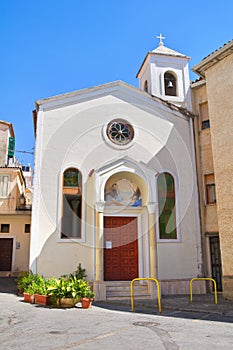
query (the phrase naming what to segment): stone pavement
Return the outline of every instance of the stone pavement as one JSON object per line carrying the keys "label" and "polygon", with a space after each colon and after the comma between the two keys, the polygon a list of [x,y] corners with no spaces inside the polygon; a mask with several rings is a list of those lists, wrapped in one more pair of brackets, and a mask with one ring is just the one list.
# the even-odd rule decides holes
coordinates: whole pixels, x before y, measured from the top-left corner
{"label": "stone pavement", "polygon": [[[174,316],[177,311],[178,314],[183,313],[194,313],[219,316],[219,318],[223,317],[225,319],[233,320],[233,301],[225,300],[219,292],[218,295],[218,304],[215,305],[214,294],[199,295],[193,295],[193,300],[191,303],[190,300],[189,295],[181,295],[163,296],[161,297],[162,315],[172,314]],[[108,309],[121,311],[131,311],[131,302],[130,298],[125,300],[97,301],[93,303],[95,306]],[[134,307],[134,311],[137,312],[151,314],[159,314],[157,300],[135,299]],[[18,294],[16,283],[14,278],[4,277],[0,277],[0,293],[5,293]]]}
{"label": "stone pavement", "polygon": [[140,350],[144,349],[151,350],[197,350],[201,349],[210,350],[232,350],[233,338],[233,318],[228,317],[224,322],[224,316],[211,314],[211,318],[205,319],[206,314],[191,311],[188,315],[183,311],[163,311],[162,315],[146,313],[150,308],[143,307],[142,312],[131,312],[128,306],[126,312],[121,309],[116,311],[116,304],[113,310],[96,305],[90,309],[74,308],[63,309],[47,307],[23,302],[23,298],[18,296],[14,293],[4,292],[3,283],[0,279],[0,332],[1,336],[0,345],[0,350],[39,350],[85,350],[97,350],[101,349],[108,350]]}
{"label": "stone pavement", "polygon": [[16,294],[17,296],[18,292],[15,278],[7,277],[0,277],[0,293],[5,293]]}
{"label": "stone pavement", "polygon": [[[215,305],[214,294],[197,295],[193,295],[193,300],[191,303],[189,295],[179,295],[163,296],[161,297],[162,315],[167,315],[172,312],[174,317],[174,312],[183,312],[191,313],[195,314],[195,313],[220,316],[228,317],[233,320],[233,301],[225,300],[219,292],[218,297],[218,304]],[[135,299],[134,304],[134,312],[141,312],[158,314],[158,307],[157,300],[147,300]],[[101,307],[105,307],[110,309],[114,309],[127,311],[131,311],[131,300],[112,300],[110,301],[103,301],[95,302],[94,304]]]}
{"label": "stone pavement", "polygon": [[45,307],[35,304],[24,303],[22,296],[17,295],[16,282],[11,278],[0,278],[0,350],[23,350],[27,349],[36,350],[63,350],[117,350],[121,349],[134,350],[149,349],[158,350],[197,350],[201,349],[210,350],[216,349],[221,350],[232,350],[233,338],[233,302],[225,301],[220,296],[219,304],[215,306],[213,295],[193,296],[193,303],[190,303],[188,296],[170,296],[162,297],[162,314],[159,314],[156,302],[152,300],[135,300],[135,312],[131,311],[130,300],[95,302],[91,309],[83,309],[79,307],[64,309],[55,308],[49,306]]}

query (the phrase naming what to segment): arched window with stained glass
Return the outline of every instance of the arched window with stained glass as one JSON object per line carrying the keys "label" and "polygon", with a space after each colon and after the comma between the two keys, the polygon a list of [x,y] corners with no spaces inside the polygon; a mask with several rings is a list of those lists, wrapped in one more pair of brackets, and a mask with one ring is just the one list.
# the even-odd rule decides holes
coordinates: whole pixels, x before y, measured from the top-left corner
{"label": "arched window with stained glass", "polygon": [[82,208],[82,174],[78,169],[74,168],[69,168],[63,172],[63,189],[62,187],[63,196],[62,223],[61,228],[61,239],[81,239],[81,230]]}
{"label": "arched window with stained glass", "polygon": [[159,175],[158,180],[158,190],[159,212],[159,239],[177,239],[176,217],[176,213],[175,200],[176,202],[175,193],[175,185],[174,178],[170,173],[164,172]]}

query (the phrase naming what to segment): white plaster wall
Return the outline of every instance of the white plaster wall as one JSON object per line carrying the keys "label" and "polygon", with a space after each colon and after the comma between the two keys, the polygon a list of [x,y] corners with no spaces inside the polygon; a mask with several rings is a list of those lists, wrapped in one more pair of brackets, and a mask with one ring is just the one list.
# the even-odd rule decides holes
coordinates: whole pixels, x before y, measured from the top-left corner
{"label": "white plaster wall", "polygon": [[151,93],[152,89],[151,88],[151,69],[150,65],[149,65],[142,67],[142,71],[140,75],[140,81],[139,79],[140,88],[143,92],[144,90],[144,86],[146,79],[148,83],[148,93]]}
{"label": "white plaster wall", "polygon": [[[151,58],[151,93],[154,95],[169,101],[176,104],[181,105],[189,109],[191,108],[191,99],[189,89],[190,91],[189,71],[187,59],[170,57],[158,56],[153,55]],[[171,96],[165,95],[164,84],[164,74],[168,71],[175,73],[177,80],[177,96]]]}

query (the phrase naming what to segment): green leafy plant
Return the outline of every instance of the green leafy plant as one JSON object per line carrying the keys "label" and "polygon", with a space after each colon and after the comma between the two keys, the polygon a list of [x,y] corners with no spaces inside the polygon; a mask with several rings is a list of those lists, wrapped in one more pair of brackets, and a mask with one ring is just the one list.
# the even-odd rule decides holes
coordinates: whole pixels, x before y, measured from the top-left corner
{"label": "green leafy plant", "polygon": [[72,278],[68,278],[62,277],[58,279],[54,279],[52,285],[50,281],[50,284],[47,289],[48,289],[48,294],[58,299],[66,298],[70,298],[79,299],[83,297],[85,297],[94,298],[94,294],[91,290],[89,283],[83,279],[79,279],[75,276],[72,276]]}
{"label": "green leafy plant", "polygon": [[34,274],[31,272],[26,272],[21,274],[17,280],[18,288],[23,292],[25,292],[31,295],[38,294],[52,297],[50,298],[55,304],[57,300],[66,299],[74,299],[76,302],[82,298],[94,298],[95,295],[91,289],[88,281],[85,280],[85,269],[82,268],[81,264],[79,264],[76,271],[74,273],[58,278],[53,277],[53,278],[46,279],[42,276],[38,274]]}
{"label": "green leafy plant", "polygon": [[57,299],[66,298],[79,298],[79,283],[77,279],[75,278],[66,278],[62,277],[58,279],[54,279],[53,284],[48,285],[48,294],[53,296],[57,298]]}
{"label": "green leafy plant", "polygon": [[95,297],[95,293],[94,292],[90,290],[91,291],[86,291],[82,296],[82,298],[89,298],[94,299]]}
{"label": "green leafy plant", "polygon": [[84,267],[83,269],[80,262],[78,266],[77,265],[77,270],[72,274],[78,279],[85,279],[87,275],[86,274],[86,270]]}
{"label": "green leafy plant", "polygon": [[90,285],[89,285],[88,281],[81,280],[80,283],[80,297],[83,298],[94,298],[95,296],[94,292],[91,289]]}
{"label": "green leafy plant", "polygon": [[42,295],[48,295],[48,287],[50,283],[49,280],[47,280],[41,276],[39,275],[38,274],[32,284],[32,288],[34,291],[34,293]]}
{"label": "green leafy plant", "polygon": [[22,272],[18,278],[17,279],[17,286],[20,293],[24,293],[23,292],[30,294],[34,294],[34,288],[33,286],[36,281],[39,277],[39,275],[35,274],[34,274],[31,272]]}

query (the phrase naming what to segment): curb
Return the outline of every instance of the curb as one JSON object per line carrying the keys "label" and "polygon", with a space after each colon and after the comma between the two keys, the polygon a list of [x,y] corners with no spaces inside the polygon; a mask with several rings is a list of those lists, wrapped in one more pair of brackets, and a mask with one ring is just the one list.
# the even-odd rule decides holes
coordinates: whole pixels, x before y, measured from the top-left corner
{"label": "curb", "polygon": [[[232,317],[233,315],[233,310],[229,310],[229,307],[226,311],[225,308],[222,310],[213,310],[211,305],[210,309],[208,304],[207,309],[200,306],[195,308],[184,306],[183,307],[178,305],[174,306],[165,304],[165,306],[162,302],[162,315],[164,310],[165,312],[170,311],[186,312],[197,313],[211,314],[215,315]],[[128,302],[114,301],[99,301],[94,303],[95,306],[107,307],[118,308],[122,307],[131,309],[131,304],[128,300]],[[157,303],[153,305],[141,302],[136,301],[135,304],[135,310],[137,313],[137,309],[143,308],[148,310],[149,309],[157,311]],[[218,308],[219,306],[221,307],[222,306],[218,304]]]}

